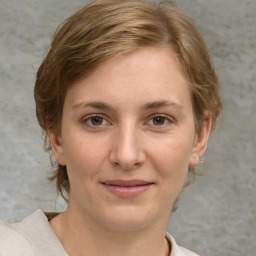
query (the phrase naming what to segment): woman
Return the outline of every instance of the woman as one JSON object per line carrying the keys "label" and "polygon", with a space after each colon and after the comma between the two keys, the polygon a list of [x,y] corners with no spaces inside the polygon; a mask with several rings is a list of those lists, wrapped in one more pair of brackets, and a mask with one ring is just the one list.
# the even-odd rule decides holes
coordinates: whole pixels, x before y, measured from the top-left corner
{"label": "woman", "polygon": [[206,151],[208,138],[222,107],[217,78],[205,45],[200,35],[188,18],[167,3],[154,3],[144,0],[96,0],[87,5],[64,22],[55,35],[49,52],[38,70],[35,88],[36,111],[39,123],[45,133],[46,148],[56,161],[56,169],[52,179],[56,179],[57,189],[69,203],[65,212],[58,214],[46,214],[39,210],[17,224],[1,224],[0,241],[0,255],[148,255],[171,256],[196,254],[177,245],[172,237],[166,233],[166,227],[176,199],[183,188],[188,172],[195,174],[194,168]]}

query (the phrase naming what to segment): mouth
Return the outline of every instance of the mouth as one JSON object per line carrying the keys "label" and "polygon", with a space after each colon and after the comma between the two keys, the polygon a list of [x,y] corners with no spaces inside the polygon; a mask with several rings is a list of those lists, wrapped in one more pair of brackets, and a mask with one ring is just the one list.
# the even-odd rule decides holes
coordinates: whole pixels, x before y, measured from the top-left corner
{"label": "mouth", "polygon": [[155,183],[146,181],[140,180],[108,180],[100,183],[104,186],[105,190],[106,189],[111,193],[118,197],[126,199],[133,198],[137,197],[147,191],[150,187],[154,185],[154,184]]}

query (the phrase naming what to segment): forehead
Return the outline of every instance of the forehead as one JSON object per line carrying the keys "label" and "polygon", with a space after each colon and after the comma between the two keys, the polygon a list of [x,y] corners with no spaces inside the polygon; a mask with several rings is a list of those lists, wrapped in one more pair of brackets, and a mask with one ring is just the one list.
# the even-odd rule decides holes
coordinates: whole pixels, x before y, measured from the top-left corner
{"label": "forehead", "polygon": [[87,76],[80,79],[72,85],[67,94],[66,101],[73,105],[85,101],[101,101],[112,102],[123,104],[130,102],[145,104],[149,101],[172,101],[178,103],[181,101],[190,101],[190,94],[182,67],[176,54],[170,50],[165,48],[145,47],[135,51],[124,54],[109,60],[100,65],[94,72]]}

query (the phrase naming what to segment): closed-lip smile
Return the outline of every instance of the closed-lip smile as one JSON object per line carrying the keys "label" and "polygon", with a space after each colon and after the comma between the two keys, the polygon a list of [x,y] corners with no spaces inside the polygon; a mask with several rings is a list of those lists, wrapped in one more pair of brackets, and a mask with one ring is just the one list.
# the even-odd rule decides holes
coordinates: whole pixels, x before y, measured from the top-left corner
{"label": "closed-lip smile", "polygon": [[108,191],[117,196],[125,199],[132,198],[136,197],[145,192],[155,183],[142,180],[137,180],[133,179],[135,180],[109,180],[102,182],[100,182]]}

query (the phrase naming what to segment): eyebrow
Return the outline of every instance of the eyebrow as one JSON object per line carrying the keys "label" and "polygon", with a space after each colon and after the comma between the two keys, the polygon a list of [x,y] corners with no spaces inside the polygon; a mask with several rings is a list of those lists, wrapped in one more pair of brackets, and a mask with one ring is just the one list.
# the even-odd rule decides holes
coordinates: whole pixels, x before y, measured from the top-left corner
{"label": "eyebrow", "polygon": [[[183,108],[181,104],[172,101],[160,100],[159,101],[155,101],[147,103],[144,105],[142,107],[143,110],[148,110],[156,108],[170,106],[174,106],[181,109]],[[72,106],[72,109],[76,109],[82,107],[90,107],[98,109],[112,110],[116,109],[114,107],[104,102],[100,102],[96,101],[97,102],[83,102],[76,104]]]}
{"label": "eyebrow", "polygon": [[143,107],[143,109],[149,110],[147,109],[152,109],[160,107],[173,106],[180,108],[183,108],[181,104],[171,101],[161,100],[159,101],[155,101],[148,103],[146,103]]}
{"label": "eyebrow", "polygon": [[72,106],[72,109],[76,109],[82,107],[91,107],[99,109],[105,109],[110,110],[108,109],[112,109],[114,108],[110,105],[106,103],[102,102],[83,102],[76,104]]}

